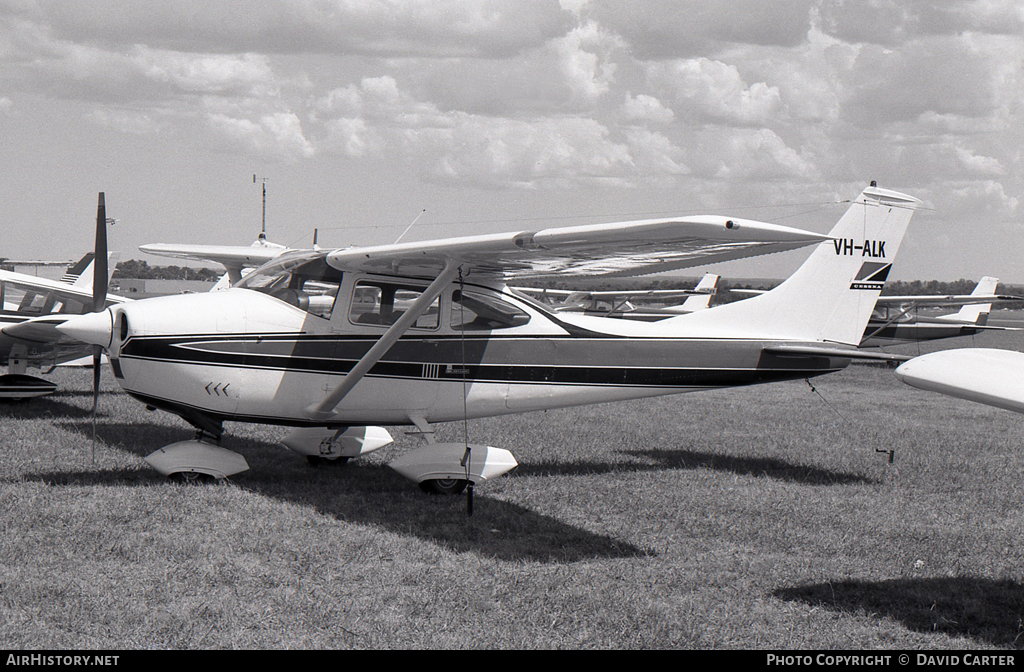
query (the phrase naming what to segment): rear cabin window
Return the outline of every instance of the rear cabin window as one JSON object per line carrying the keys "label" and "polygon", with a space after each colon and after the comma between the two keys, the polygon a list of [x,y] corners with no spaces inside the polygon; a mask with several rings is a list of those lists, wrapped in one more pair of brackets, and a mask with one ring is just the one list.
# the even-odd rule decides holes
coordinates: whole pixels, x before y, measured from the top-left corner
{"label": "rear cabin window", "polygon": [[[423,293],[425,288],[383,281],[369,280],[361,280],[356,284],[350,308],[349,319],[353,324],[390,326],[402,316]],[[436,299],[416,321],[412,328],[423,329],[435,329],[439,326],[440,298]]]}
{"label": "rear cabin window", "polygon": [[450,326],[455,331],[486,331],[516,327],[529,323],[530,315],[512,304],[493,296],[476,292],[456,290],[452,295],[452,301],[450,317]]}

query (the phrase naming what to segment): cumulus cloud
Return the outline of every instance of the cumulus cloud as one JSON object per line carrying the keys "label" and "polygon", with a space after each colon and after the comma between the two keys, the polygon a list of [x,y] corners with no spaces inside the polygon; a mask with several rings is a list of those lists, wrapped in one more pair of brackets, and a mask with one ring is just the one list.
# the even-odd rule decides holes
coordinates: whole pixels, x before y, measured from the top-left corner
{"label": "cumulus cloud", "polygon": [[699,182],[704,194],[802,198],[868,179],[940,193],[950,213],[974,209],[1009,218],[1024,196],[1021,164],[1024,8],[1013,0],[876,0],[870,3],[794,0],[649,0],[640,7],[611,0],[230,0],[218,3],[157,3],[128,0],[76,3],[36,0],[0,3],[0,113],[18,111],[38,100],[122,134],[196,138],[197,148],[210,146],[248,156],[360,169],[396,165],[420,180],[487,188],[570,188],[585,183],[655,189]]}
{"label": "cumulus cloud", "polygon": [[650,95],[640,94],[634,97],[631,93],[627,91],[623,105],[623,111],[625,118],[631,121],[649,121],[664,124],[671,123],[675,116],[673,111],[662,104],[660,100]]}
{"label": "cumulus cloud", "polygon": [[648,75],[652,82],[670,93],[675,110],[691,119],[702,120],[715,120],[743,125],[767,123],[780,107],[779,89],[763,82],[745,83],[736,66],[705,58],[653,63],[648,66]]}
{"label": "cumulus cloud", "polygon": [[292,113],[277,113],[264,116],[255,121],[245,118],[233,118],[223,114],[211,114],[208,119],[210,125],[225,136],[249,148],[257,153],[292,160],[312,156],[316,151],[304,136],[300,120]]}
{"label": "cumulus cloud", "polygon": [[[317,119],[331,130],[324,148],[350,156],[387,155],[417,164],[430,179],[471,183],[535,187],[575,180],[616,179],[621,185],[687,174],[683,152],[664,135],[639,128],[629,128],[618,134],[596,119],[579,115],[517,119],[455,111],[445,112],[401,89],[392,77],[372,77],[331,92],[316,103]],[[634,100],[634,107],[645,109],[639,116],[671,118],[671,113],[652,99]]]}
{"label": "cumulus cloud", "polygon": [[585,99],[592,100],[608,92],[615,79],[616,64],[608,55],[623,44],[616,36],[605,32],[596,23],[591,21],[574,29],[564,36],[553,41],[554,48],[558,55],[558,62],[568,84],[577,95]]}

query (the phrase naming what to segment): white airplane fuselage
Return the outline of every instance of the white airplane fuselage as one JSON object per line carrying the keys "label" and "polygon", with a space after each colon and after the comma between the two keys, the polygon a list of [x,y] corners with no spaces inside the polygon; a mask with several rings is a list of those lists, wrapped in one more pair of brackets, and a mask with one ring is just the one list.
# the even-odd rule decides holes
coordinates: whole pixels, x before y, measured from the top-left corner
{"label": "white airplane fuselage", "polygon": [[[408,424],[413,417],[438,422],[663,395],[705,389],[809,377],[843,369],[850,359],[824,356],[778,357],[763,352],[765,340],[731,337],[688,336],[682,322],[672,326],[584,316],[556,315],[501,288],[452,284],[439,297],[433,314],[405,333],[340,403],[328,425]],[[262,292],[239,288],[214,293],[166,297],[111,308],[112,340],[108,349],[111,365],[123,389],[146,404],[182,415],[295,426],[322,426],[326,423],[312,419],[308,409],[329,394],[386,330],[386,325],[360,322],[362,296],[356,285],[374,281],[374,275],[344,274],[328,318],[307,311]],[[464,290],[492,300],[516,316],[505,325],[459,326],[461,308],[454,299]]]}

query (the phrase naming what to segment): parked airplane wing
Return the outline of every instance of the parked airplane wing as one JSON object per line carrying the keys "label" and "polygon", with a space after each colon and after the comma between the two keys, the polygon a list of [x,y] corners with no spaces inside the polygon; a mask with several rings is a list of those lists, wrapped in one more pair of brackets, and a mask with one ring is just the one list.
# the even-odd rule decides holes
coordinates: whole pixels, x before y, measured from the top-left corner
{"label": "parked airplane wing", "polygon": [[932,306],[937,307],[946,307],[968,305],[983,303],[1001,303],[1024,300],[1021,296],[997,294],[977,295],[924,295],[880,296],[876,304],[880,306],[896,307],[912,305],[918,307]]}
{"label": "parked airplane wing", "polygon": [[1024,353],[997,349],[966,348],[941,351],[916,357],[898,367],[895,373],[905,383],[911,386],[1024,414]]}
{"label": "parked airplane wing", "polygon": [[789,250],[828,240],[828,236],[773,224],[719,216],[699,216],[679,218],[647,220],[464,237],[439,240],[337,250],[327,255],[327,263],[338,269],[401,274],[411,276],[436,277],[447,262],[454,261],[463,266],[464,272],[509,278],[542,278],[566,274],[596,277],[619,277],[643,275]]}
{"label": "parked airplane wing", "polygon": [[288,248],[269,244],[247,246],[168,244],[157,243],[143,245],[139,247],[142,252],[159,256],[200,261],[209,261],[221,264],[227,268],[251,268],[259,266],[277,257]]}

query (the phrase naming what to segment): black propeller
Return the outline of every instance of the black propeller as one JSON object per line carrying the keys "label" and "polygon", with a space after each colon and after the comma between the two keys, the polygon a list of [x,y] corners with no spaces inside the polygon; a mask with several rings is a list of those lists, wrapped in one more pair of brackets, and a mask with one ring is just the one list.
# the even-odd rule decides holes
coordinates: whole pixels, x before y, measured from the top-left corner
{"label": "black propeller", "polygon": [[[108,265],[105,200],[104,192],[99,192],[98,199],[94,255],[93,299],[93,312],[102,312],[105,307],[108,284]],[[92,442],[92,458],[95,465],[96,423],[96,416],[101,374],[102,347],[98,345],[93,345],[93,391],[92,424],[93,433]]]}

